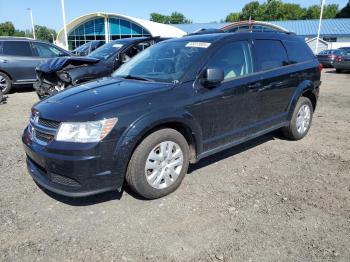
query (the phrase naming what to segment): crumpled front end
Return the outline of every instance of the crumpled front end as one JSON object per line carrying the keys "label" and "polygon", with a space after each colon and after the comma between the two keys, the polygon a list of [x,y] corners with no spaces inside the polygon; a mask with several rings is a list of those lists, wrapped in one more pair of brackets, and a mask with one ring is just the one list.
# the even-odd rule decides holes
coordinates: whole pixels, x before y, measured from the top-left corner
{"label": "crumpled front end", "polygon": [[64,71],[60,71],[51,73],[46,73],[36,70],[37,76],[37,81],[35,82],[33,86],[37,93],[40,99],[50,96],[72,86],[72,81],[70,76],[68,72]]}
{"label": "crumpled front end", "polygon": [[[98,63],[100,60],[91,58],[69,57],[62,57],[48,60],[40,65],[36,68],[37,81],[34,85],[34,89],[35,89],[40,99],[50,96],[59,92],[76,84],[75,78],[79,78],[79,72],[84,72],[88,66]],[[74,77],[70,73],[74,71]],[[78,75],[76,69],[82,69],[78,71]]]}

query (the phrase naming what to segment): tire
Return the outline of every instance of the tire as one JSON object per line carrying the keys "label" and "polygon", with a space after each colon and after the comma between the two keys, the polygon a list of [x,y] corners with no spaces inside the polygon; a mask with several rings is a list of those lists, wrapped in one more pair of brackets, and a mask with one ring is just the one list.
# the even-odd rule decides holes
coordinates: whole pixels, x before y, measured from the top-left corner
{"label": "tire", "polygon": [[[149,135],[138,145],[133,154],[129,163],[126,176],[126,180],[130,188],[139,195],[147,199],[156,199],[170,194],[178,188],[187,172],[189,161],[189,147],[187,142],[183,135],[175,130],[171,129],[161,129]],[[168,150],[171,146],[173,153],[169,154],[167,159]],[[182,154],[182,162],[181,159],[181,152]],[[152,161],[156,159],[158,161]],[[165,147],[160,147],[161,145]]]}
{"label": "tire", "polygon": [[336,69],[336,73],[341,73],[343,71],[340,69]]}
{"label": "tire", "polygon": [[[311,101],[306,97],[300,97],[297,103],[293,113],[291,121],[290,121],[288,126],[287,126],[281,129],[285,137],[291,140],[299,140],[306,136],[310,128],[312,123],[313,111],[313,107]],[[302,121],[303,115],[305,120],[304,125],[300,125],[297,120],[299,119],[299,123],[300,123],[304,122]],[[307,110],[309,110],[309,117],[307,121],[307,118]],[[301,110],[302,107],[305,110]]]}
{"label": "tire", "polygon": [[12,82],[9,76],[6,74],[2,72],[0,72],[0,88],[2,88],[2,93],[4,94],[8,94],[10,91],[12,87]]}

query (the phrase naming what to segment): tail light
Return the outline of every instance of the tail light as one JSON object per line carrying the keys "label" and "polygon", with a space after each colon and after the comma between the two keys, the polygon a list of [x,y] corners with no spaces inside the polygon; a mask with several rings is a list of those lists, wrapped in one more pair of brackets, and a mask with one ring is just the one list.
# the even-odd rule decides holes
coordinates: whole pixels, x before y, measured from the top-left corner
{"label": "tail light", "polygon": [[323,65],[321,64],[319,64],[318,67],[319,72],[321,73],[323,69]]}
{"label": "tail light", "polygon": [[337,56],[339,57],[336,57],[336,62],[341,62],[342,61],[342,57],[341,56]]}

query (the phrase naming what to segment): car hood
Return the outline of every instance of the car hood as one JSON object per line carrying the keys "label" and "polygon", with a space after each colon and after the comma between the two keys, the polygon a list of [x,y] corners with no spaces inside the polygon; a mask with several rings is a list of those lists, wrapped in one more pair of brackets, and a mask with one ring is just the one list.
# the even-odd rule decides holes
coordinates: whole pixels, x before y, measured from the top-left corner
{"label": "car hood", "polygon": [[57,57],[59,58],[55,58],[47,60],[37,66],[36,71],[42,72],[45,73],[51,73],[60,70],[69,65],[76,66],[91,64],[95,64],[99,62],[100,61],[99,59],[84,57]]}
{"label": "car hood", "polygon": [[99,112],[102,112],[106,109],[116,108],[122,104],[127,103],[131,100],[146,96],[154,93],[171,89],[174,85],[170,83],[160,83],[112,78],[110,77],[83,84],[59,93],[44,100],[35,105],[34,108],[40,112],[41,117],[51,120],[60,121],[84,121],[93,120]]}

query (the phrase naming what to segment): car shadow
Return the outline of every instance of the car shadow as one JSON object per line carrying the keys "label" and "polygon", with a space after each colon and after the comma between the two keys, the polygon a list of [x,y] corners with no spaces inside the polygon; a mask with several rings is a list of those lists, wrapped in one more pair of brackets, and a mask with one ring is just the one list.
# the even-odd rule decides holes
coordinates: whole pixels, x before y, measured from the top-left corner
{"label": "car shadow", "polygon": [[[279,131],[275,131],[262,136],[241,144],[210,156],[203,159],[197,163],[189,165],[188,175],[189,175],[200,169],[233,156],[241,153],[255,147],[272,140],[278,139],[282,140],[286,140],[280,133]],[[58,201],[68,205],[75,206],[89,206],[94,205],[113,200],[120,200],[125,192],[132,197],[138,200],[144,201],[148,201],[148,200],[138,195],[131,190],[125,182],[121,191],[122,192],[114,191],[108,192],[86,197],[77,198],[73,198],[62,196],[47,190],[38,185],[41,189],[44,192],[50,197]]]}
{"label": "car shadow", "polygon": [[269,133],[251,140],[233,147],[232,147],[208,157],[204,158],[195,164],[190,165],[188,172],[188,174],[190,174],[200,169],[236,155],[255,147],[265,143],[272,140],[278,139],[283,140],[287,140],[281,135],[280,131],[276,131]]}
{"label": "car shadow", "polygon": [[337,75],[342,74],[350,74],[350,70],[345,70],[341,72],[337,73],[335,69],[333,70],[328,70],[324,72],[327,74],[339,74]]}
{"label": "car shadow", "polygon": [[58,201],[71,206],[89,206],[99,204],[113,200],[120,200],[123,193],[123,191],[121,192],[116,191],[112,191],[91,196],[74,198],[63,196],[50,191],[43,188],[39,185],[37,184],[41,190],[45,193],[50,197]]}
{"label": "car shadow", "polygon": [[36,90],[33,87],[33,85],[20,85],[15,87],[14,87],[10,90],[9,94],[24,93],[34,92]]}

